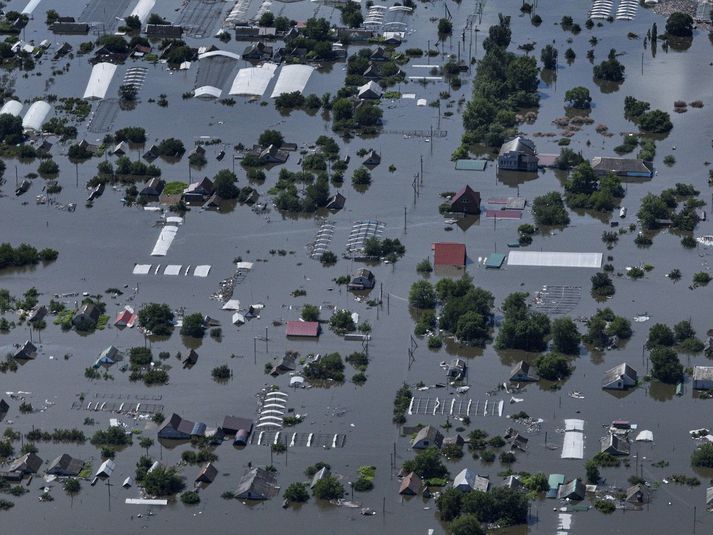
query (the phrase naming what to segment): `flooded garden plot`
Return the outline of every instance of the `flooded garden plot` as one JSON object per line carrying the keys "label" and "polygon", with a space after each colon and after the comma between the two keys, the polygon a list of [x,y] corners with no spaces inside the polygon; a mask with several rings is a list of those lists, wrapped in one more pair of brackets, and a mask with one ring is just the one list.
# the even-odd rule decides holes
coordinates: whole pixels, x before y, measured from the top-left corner
{"label": "flooded garden plot", "polygon": [[[709,363],[703,351],[687,353],[673,340],[685,375],[680,387],[644,378],[653,368],[646,345],[653,324],[674,325],[689,317],[698,339],[707,341],[711,289],[692,279],[712,266],[706,247],[683,248],[682,236],[711,236],[710,217],[690,232],[665,227],[643,232],[652,245],[634,243],[642,229],[636,215],[646,195],[689,182],[709,203],[710,120],[710,42],[703,26],[695,29],[692,41],[653,44],[646,36],[655,21],[662,36],[667,19],[638,4],[633,20],[585,24],[592,3],[539,2],[526,14],[515,0],[484,4],[482,17],[474,16],[474,6],[447,1],[453,33],[439,41],[438,19],[448,17],[442,4],[417,3],[411,14],[387,20],[408,25],[397,51],[434,49],[436,55],[415,57],[399,67],[407,75],[432,74],[411,64],[445,65],[447,55],[484,59],[483,43],[500,12],[512,16],[510,52],[532,56],[542,68],[541,48],[550,43],[559,51],[555,68],[537,73],[538,108],[514,129],[535,142],[537,154],[557,154],[565,145],[585,158],[616,157],[632,131],[639,145],[621,156],[635,158],[647,140],[656,142],[651,179],[623,178],[625,195],[610,213],[566,205],[570,224],[552,227],[536,223],[532,201],[554,190],[566,198],[567,171],[549,168],[533,173],[503,174],[495,163],[500,144],[468,146],[468,155],[457,154],[477,64],[459,72],[459,84],[421,82],[403,80],[385,89],[415,98],[384,97],[379,131],[345,138],[333,131],[336,110],[277,110],[262,76],[240,92],[260,99],[236,98],[234,104],[182,97],[195,88],[201,59],[184,72],[145,59],[127,58],[123,69],[147,69],[137,101],[118,105],[119,72],[88,116],[80,119],[62,99],[81,97],[90,74],[92,53],[77,54],[82,42],[96,41],[97,35],[53,35],[44,23],[47,9],[76,17],[84,5],[42,0],[19,38],[53,43],[31,71],[8,70],[14,99],[23,104],[52,93],[52,110],[39,126],[56,116],[77,128],[77,139],[48,134],[35,140],[51,142],[50,159],[60,167],[56,176],[30,178],[43,160],[7,158],[0,202],[5,242],[59,250],[58,259],[2,270],[0,284],[18,301],[34,285],[41,305],[60,300],[70,312],[98,294],[109,320],[89,334],[53,323],[62,313],[50,312],[34,329],[12,309],[1,316],[16,325],[0,335],[0,344],[14,354],[30,338],[38,354],[0,375],[0,396],[9,406],[0,428],[27,433],[77,428],[86,434],[85,442],[33,441],[43,462],[24,496],[0,495],[15,506],[0,512],[1,524],[20,530],[72,529],[79,514],[87,526],[113,533],[131,533],[144,528],[175,533],[234,529],[236,519],[247,529],[362,532],[449,532],[433,501],[399,496],[399,469],[417,453],[392,421],[393,398],[403,383],[409,384],[418,408],[405,418],[407,427],[430,424],[447,439],[484,431],[485,451],[463,446],[463,457],[443,459],[451,480],[466,467],[489,479],[491,493],[507,470],[562,476],[562,484],[587,477],[586,463],[599,453],[613,421],[628,420],[653,431],[656,442],[629,441],[630,451],[616,466],[598,466],[604,482],[580,504],[541,497],[531,501],[526,524],[502,530],[509,535],[540,531],[591,534],[620,528],[659,533],[694,531],[705,532],[713,523],[705,509],[709,470],[691,466],[691,455],[701,442],[688,432],[706,426],[711,401],[694,395],[692,369]],[[70,146],[83,140],[99,148],[106,133],[137,126],[145,128],[147,138],[127,153],[131,162],[168,137],[182,140],[186,152],[180,158],[159,156],[153,161],[170,190],[235,168],[238,188],[253,186],[270,211],[254,210],[236,199],[215,211],[193,204],[159,266],[149,254],[157,241],[156,214],[123,204],[129,184],[115,181],[88,207],[86,184],[97,175],[100,161],[120,166],[120,156],[107,152],[78,163],[66,155]],[[160,425],[146,415],[128,415],[120,403],[160,405],[167,422],[175,411],[217,428],[228,414],[259,422],[260,406],[255,390],[275,384],[289,392],[287,404],[304,422],[280,429],[279,444],[287,437],[288,454],[273,451],[276,430],[253,434],[244,448],[228,442],[208,448],[219,475],[198,493],[200,505],[184,505],[179,493],[164,506],[124,504],[142,495],[137,484],[123,488],[145,454],[166,467],[176,465],[189,490],[204,464],[188,464],[204,452],[186,441],[167,448],[156,441]],[[526,303],[552,317],[588,318],[605,307],[631,322],[631,336],[604,350],[582,342],[567,360],[572,369],[567,379],[511,384],[512,370],[525,361],[536,372],[541,351],[496,347],[495,337],[503,327],[505,298],[516,291],[530,292]],[[435,283],[449,276],[421,271],[436,242],[464,243],[469,260],[464,269],[478,287],[493,293],[493,340],[469,346],[437,324],[409,343],[422,310],[409,306],[410,285],[418,279]],[[274,208],[281,169],[299,174],[321,135],[335,138],[340,154],[327,162],[329,195],[341,192],[348,200],[322,230],[315,221],[325,210],[297,214]],[[96,431],[108,429],[112,418],[134,434],[132,445],[116,449],[112,477],[93,486],[83,479],[78,496],[66,493],[63,482],[41,480],[52,459],[66,453],[91,465],[90,478],[104,461],[102,448],[90,443]],[[210,46],[240,55],[251,42],[212,39],[234,2],[156,2],[151,11],[185,27],[183,38],[190,47]],[[120,329],[113,320],[127,305],[139,311],[149,303],[166,303],[178,320],[197,312],[212,321],[202,338],[181,335],[146,337],[138,328]],[[542,265],[488,269],[476,261],[519,241],[523,224],[537,227],[523,251],[601,254],[595,269]],[[438,207],[467,183],[485,199],[527,198],[519,219],[467,217],[468,224],[446,225]],[[327,462],[356,508],[338,507],[313,497],[299,508],[281,509],[283,494],[292,482],[312,482],[305,469]],[[151,348],[155,367],[169,374],[168,384],[147,386],[119,364],[84,375],[108,345]],[[276,130],[297,147],[286,162],[251,174],[233,157],[235,144],[251,148],[265,130]],[[245,471],[273,464],[279,496],[250,507],[220,496],[237,489]],[[343,381],[286,389],[315,357],[338,352],[344,360]],[[668,113],[674,128],[667,134],[639,134],[639,125],[623,115],[627,95]],[[399,239],[407,252],[394,263],[342,259],[346,245],[362,247],[368,237]],[[419,385],[444,381],[442,362],[458,356],[469,363],[468,395],[418,391]],[[589,506],[618,502],[636,473],[653,487],[651,506],[605,514]],[[314,69],[303,96],[329,94],[333,102],[347,75],[344,61]],[[369,323],[368,365],[351,354],[364,351],[361,343],[347,340],[328,323],[341,308],[358,316],[356,326]],[[272,2],[272,13],[303,21],[316,13],[341,26],[341,11],[330,4]],[[565,439],[560,427],[570,417],[585,420],[581,459],[560,459]],[[299,321],[305,304],[318,307],[319,337],[287,339],[285,321]],[[624,361],[638,372],[639,386],[625,390],[602,390],[602,375]],[[135,3],[111,3],[104,22],[103,3],[91,2],[92,20],[116,30]],[[625,69],[623,84],[593,80],[593,67],[606,60],[612,47]],[[350,178],[371,149],[381,156],[368,185],[353,185]],[[355,294],[339,283],[363,267],[374,275],[375,287]],[[288,350],[298,352],[294,371],[275,377],[266,374],[265,364],[279,361]],[[585,111],[568,106],[564,93],[579,85],[588,89],[592,104]],[[616,291],[600,301],[591,295],[592,276],[607,272]],[[499,444],[508,427],[531,438],[526,451]],[[482,171],[454,170],[454,158],[490,160]],[[354,489],[364,466],[375,466],[372,491]],[[205,164],[191,167],[187,158],[205,138],[221,141],[203,145]],[[122,392],[102,400],[105,410],[83,409],[97,392]],[[347,44],[348,55],[382,46],[366,40]],[[73,46],[73,57],[49,61],[64,40]],[[309,256],[334,251],[337,263],[326,267]],[[335,162],[350,158],[341,181],[333,180]],[[192,348],[201,355],[193,367],[182,367]],[[239,299],[238,310],[221,310],[225,299]],[[237,263],[251,263],[251,270],[233,278]],[[565,14],[580,26],[578,33],[564,28]],[[566,122],[557,119],[580,113],[592,120]],[[313,184],[294,182],[301,200]],[[149,266],[145,275],[131,275],[137,261]],[[5,9],[21,11],[28,2],[12,0]],[[23,179],[31,189],[17,197],[14,188]],[[249,317],[248,306],[263,303],[259,317]],[[12,442],[16,459],[29,438]],[[686,113],[673,113],[676,99],[688,104]],[[55,502],[38,501],[46,485]],[[176,276],[163,276],[166,266],[180,266]],[[505,383],[511,394],[487,395]],[[614,232],[618,240],[605,244],[602,234]],[[194,275],[199,266],[211,266],[205,277]],[[231,324],[234,311],[244,318],[239,326]],[[512,448],[516,462],[500,461]],[[698,487],[672,475],[699,479]],[[139,444],[141,437],[155,440],[147,449]],[[231,72],[218,87],[228,92]],[[63,190],[46,194],[54,180]],[[691,196],[677,196],[680,210]],[[241,17],[258,11],[254,1]],[[36,204],[40,193],[53,201]],[[418,195],[412,184],[421,173]],[[641,278],[627,274],[640,266]],[[618,1],[607,15],[617,16]]]}

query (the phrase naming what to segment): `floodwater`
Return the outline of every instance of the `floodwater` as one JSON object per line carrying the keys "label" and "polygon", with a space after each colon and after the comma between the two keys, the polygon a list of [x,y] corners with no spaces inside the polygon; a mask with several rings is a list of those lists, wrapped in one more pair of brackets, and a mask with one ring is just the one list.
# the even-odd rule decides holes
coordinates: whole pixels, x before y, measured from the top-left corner
{"label": "floodwater", "polygon": [[[126,304],[161,302],[220,319],[224,336],[220,343],[208,337],[198,344],[199,362],[186,371],[172,355],[169,385],[147,389],[113,367],[113,381],[88,381],[82,373],[110,343],[122,349],[145,343],[139,331],[109,328],[89,336],[61,332],[49,320],[37,359],[0,378],[0,391],[30,391],[34,407],[53,402],[45,411],[20,416],[15,401],[4,423],[24,433],[34,428],[80,427],[89,435],[108,424],[110,414],[69,410],[79,395],[159,395],[165,411],[216,426],[226,414],[254,416],[257,392],[270,383],[287,390],[289,376],[274,379],[264,374],[264,364],[285,351],[350,353],[361,348],[326,331],[317,342],[288,341],[273,321],[296,319],[302,303],[348,307],[373,325],[367,384],[290,391],[289,405],[306,417],[297,432],[346,433],[344,449],[293,448],[273,459],[281,487],[302,479],[305,467],[323,459],[348,483],[362,464],[377,466],[374,491],[353,496],[378,514],[362,517],[358,510],[308,503],[298,509],[280,509],[281,498],[250,506],[219,498],[225,490],[234,489],[247,464],[269,464],[269,447],[252,446],[236,451],[227,443],[217,448],[219,476],[194,508],[178,504],[152,510],[123,504],[138,491],[119,486],[143,452],[137,445],[119,453],[112,487],[86,485],[72,502],[55,483],[52,503],[38,503],[40,480],[2,516],[2,525],[23,534],[55,527],[63,531],[90,529],[103,533],[230,531],[240,527],[270,533],[424,533],[429,527],[442,534],[433,501],[399,499],[389,459],[395,443],[397,464],[411,457],[408,442],[391,422],[392,399],[401,382],[431,384],[445,380],[439,363],[458,353],[469,358],[470,399],[506,400],[503,418],[474,416],[470,425],[498,435],[510,424],[504,415],[522,410],[544,420],[541,434],[531,435],[528,453],[518,455],[514,470],[555,472],[584,477],[584,461],[559,460],[563,418],[585,419],[585,459],[597,453],[603,424],[625,418],[654,433],[655,443],[633,445],[629,468],[602,469],[606,482],[624,488],[638,465],[652,482],[677,473],[692,474],[688,458],[695,447],[687,430],[710,425],[710,401],[694,399],[687,383],[684,396],[675,398],[673,388],[646,384],[623,396],[600,390],[602,371],[626,360],[643,375],[642,347],[652,322],[672,323],[690,318],[700,337],[710,328],[711,288],[688,289],[693,272],[711,269],[707,251],[682,249],[678,237],[662,231],[649,249],[638,249],[628,233],[608,252],[599,237],[609,226],[598,217],[573,214],[569,228],[536,237],[529,250],[599,251],[612,256],[617,271],[646,261],[656,267],[639,282],[616,277],[616,294],[607,305],[629,318],[646,312],[652,320],[633,324],[634,335],[622,349],[577,357],[575,372],[559,392],[529,385],[520,404],[508,405],[509,395],[487,396],[523,355],[453,348],[432,352],[420,340],[410,367],[407,351],[413,326],[406,299],[418,262],[429,255],[433,241],[463,241],[472,260],[506,249],[520,223],[532,221],[528,208],[522,222],[478,220],[464,230],[445,231],[437,209],[442,191],[454,191],[467,182],[485,198],[519,195],[528,199],[561,187],[561,178],[550,170],[531,181],[518,176],[499,180],[492,165],[479,174],[453,170],[450,154],[458,146],[462,129],[457,102],[472,91],[468,82],[451,94],[453,117],[438,117],[437,107],[417,107],[412,99],[382,103],[386,133],[372,139],[341,142],[342,157],[371,146],[383,154],[370,188],[358,193],[345,181],[346,209],[329,219],[337,225],[330,249],[341,253],[353,221],[375,217],[387,223],[385,236],[401,239],[408,252],[397,264],[373,268],[379,285],[383,284],[385,303],[379,310],[358,302],[331,281],[356,267],[344,259],[329,269],[308,258],[306,247],[319,227],[313,219],[258,215],[240,205],[228,214],[191,210],[165,259],[148,256],[159,233],[156,213],[121,206],[122,192],[110,189],[88,209],[83,184],[94,175],[96,159],[74,168],[58,143],[51,152],[61,167],[59,203],[77,202],[75,214],[34,203],[42,178],[20,199],[11,195],[16,164],[20,178],[38,165],[9,161],[1,204],[2,241],[57,247],[60,258],[50,266],[1,274],[0,285],[16,296],[35,285],[46,304],[52,295],[73,292],[103,293],[107,288],[128,286],[124,296],[106,301],[110,316]],[[570,147],[588,156],[612,155],[621,133],[635,128],[623,118],[623,97],[633,95],[671,113],[675,129],[657,144],[656,177],[626,186],[627,225],[633,218],[643,195],[688,181],[708,196],[706,160],[711,159],[711,42],[699,31],[686,52],[643,49],[642,40],[628,39],[628,31],[643,37],[654,20],[663,34],[664,19],[640,7],[634,21],[613,23],[573,36],[554,24],[565,13],[583,26],[589,2],[540,1],[537,10],[545,22],[537,29],[518,13],[520,1],[487,2],[480,26],[479,43],[499,11],[513,15],[511,51],[524,42],[536,42],[536,52],[554,40],[561,54],[556,80],[543,76],[537,122],[521,126],[523,133],[558,132],[551,120],[562,115],[565,90],[584,84],[593,92],[592,123],[574,136]],[[266,127],[282,130],[286,140],[305,145],[332,131],[321,116],[295,112],[288,116],[238,97],[235,107],[180,98],[194,87],[197,65],[180,74],[131,60],[119,69],[108,95],[114,95],[126,68],[144,64],[149,70],[135,110],[119,112],[114,127],[145,125],[151,142],[175,135],[189,147],[198,136],[217,136],[227,144],[252,144]],[[574,515],[572,533],[686,532],[699,531],[709,531],[713,522],[704,510],[709,473],[700,473],[701,487],[661,485],[649,510],[604,516],[594,510]],[[584,318],[601,306],[589,296],[591,269],[513,268],[486,270],[471,262],[466,271],[501,302],[512,290],[535,292],[546,284],[583,286],[583,297],[569,315]],[[27,79],[12,73],[18,97],[29,99],[45,93],[80,97],[91,69],[86,57],[73,60],[68,74],[57,76],[46,89],[52,62],[44,59]],[[209,296],[233,270],[236,257],[256,263],[233,297],[266,305],[262,316],[237,329]],[[626,68],[627,80],[616,92],[594,85],[586,53],[591,35],[597,35],[596,62],[616,47]],[[433,46],[437,38],[430,17],[442,17],[442,4],[418,4],[405,48]],[[186,156],[174,165],[159,161],[165,179],[189,181],[230,166],[231,149],[223,163],[215,160],[222,144],[207,148],[208,166],[190,172]],[[131,275],[134,263],[212,265],[209,278]],[[42,0],[25,32],[27,40],[47,38],[43,15],[48,8],[77,17],[85,6],[80,2]],[[534,501],[529,524],[508,533],[555,533],[557,501]],[[298,19],[316,14],[338,20],[338,10],[309,2],[274,4],[274,12]],[[47,461],[64,452],[100,464],[95,447],[41,443],[38,454]],[[314,74],[305,93],[335,93],[343,82],[344,66],[338,63],[327,74]],[[497,485],[502,467],[466,457],[448,466],[452,475],[470,465]],[[456,55],[458,37],[474,7],[449,3],[455,27],[453,40],[440,45]],[[398,89],[434,101],[446,85],[408,83]],[[153,351],[188,352],[178,332],[168,340],[152,342]],[[188,446],[166,449],[156,444],[149,453],[173,465]],[[226,385],[213,383],[209,370],[227,362],[235,375]],[[0,337],[3,347],[24,341],[30,334],[23,325]],[[212,44],[237,52],[249,43],[195,38],[193,46]],[[432,128],[448,131],[445,138],[404,137],[400,132]],[[673,100],[703,100],[704,108],[673,114]],[[540,153],[558,153],[557,137],[533,137]],[[178,1],[159,2],[159,12],[170,20],[178,19]],[[415,203],[411,184],[423,156],[424,181]],[[409,423],[444,424],[444,417],[410,416]],[[155,438],[155,425],[120,419]],[[258,188],[263,195],[277,178],[277,167]],[[681,356],[685,367],[706,362],[704,356]],[[664,275],[677,266],[684,276],[674,285]],[[568,66],[562,57],[567,47],[575,49],[577,60]],[[170,103],[166,109],[148,101],[163,93]],[[594,131],[600,122],[616,135],[607,139]],[[666,154],[675,154],[677,163],[670,169],[661,162]],[[712,234],[710,222],[701,222],[696,234]],[[181,469],[190,484],[199,467]],[[83,123],[78,138],[96,139]],[[299,154],[292,153],[286,167],[295,170]],[[455,396],[454,392],[430,391],[418,395]],[[95,427],[82,427],[86,415],[96,419]],[[289,296],[298,287],[307,291],[305,298]],[[24,1],[11,1],[7,9],[23,9]],[[650,464],[661,459],[671,464],[662,470]],[[66,37],[77,48],[84,37]],[[569,398],[570,391],[579,391],[585,399]],[[291,253],[283,256],[269,254],[281,248]],[[407,75],[423,73],[406,65]],[[469,34],[460,53],[470,48]],[[248,183],[239,169],[240,185]]]}

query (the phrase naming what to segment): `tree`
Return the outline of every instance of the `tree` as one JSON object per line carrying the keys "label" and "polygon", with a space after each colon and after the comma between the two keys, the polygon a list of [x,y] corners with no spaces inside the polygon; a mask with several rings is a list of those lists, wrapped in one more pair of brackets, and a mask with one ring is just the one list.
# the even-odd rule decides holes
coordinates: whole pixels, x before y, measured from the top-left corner
{"label": "tree", "polygon": [[234,184],[237,180],[237,176],[229,170],[221,170],[214,177],[214,183],[215,193],[220,197],[224,199],[233,199],[238,197],[240,193],[239,188]]}
{"label": "tree", "polygon": [[541,54],[541,60],[543,64],[545,69],[555,70],[557,64],[558,50],[549,44],[542,49]]}
{"label": "tree", "polygon": [[149,453],[149,449],[153,446],[154,442],[150,437],[142,437],[139,441],[139,445],[140,447],[145,449],[146,450],[146,454],[148,457]]}
{"label": "tree", "polygon": [[354,331],[356,327],[351,314],[348,310],[343,309],[336,312],[331,316],[330,321],[330,326],[334,329],[338,331],[348,331],[346,332]]}
{"label": "tree", "polygon": [[303,503],[308,501],[309,497],[308,488],[306,483],[298,482],[294,482],[289,485],[286,489],[284,493],[284,497],[288,502]]}
{"label": "tree", "polygon": [[668,18],[666,22],[665,28],[667,36],[682,37],[692,37],[693,33],[693,18],[688,14],[680,12],[673,12]]}
{"label": "tree", "polygon": [[668,347],[663,347],[659,346],[650,351],[650,359],[652,363],[652,377],[666,384],[677,384],[683,380],[683,368],[675,351]]}
{"label": "tree", "polygon": [[380,124],[383,113],[379,106],[372,104],[367,104],[365,103],[358,107],[354,113],[354,119],[359,127],[372,127]]}
{"label": "tree", "polygon": [[675,338],[678,343],[684,342],[687,340],[695,338],[696,333],[690,321],[686,320],[683,320],[674,325],[674,332]]}
{"label": "tree", "polygon": [[136,15],[132,15],[125,17],[124,21],[126,26],[130,30],[135,31],[141,29],[141,22],[140,18]]}
{"label": "tree", "polygon": [[314,496],[319,499],[328,500],[334,500],[342,498],[345,493],[343,486],[335,476],[330,474],[318,481],[312,489]]}
{"label": "tree", "polygon": [[195,505],[200,503],[200,497],[197,491],[186,491],[181,494],[180,498],[182,503],[186,505]]}
{"label": "tree", "polygon": [[625,67],[616,58],[616,52],[613,48],[609,54],[608,59],[603,61],[599,64],[594,66],[593,71],[595,79],[599,80],[615,82],[623,82]]}
{"label": "tree", "polygon": [[584,161],[582,155],[567,147],[562,147],[558,156],[555,161],[555,167],[561,170],[566,170],[576,166],[580,164]]}
{"label": "tree", "polygon": [[449,526],[450,532],[454,535],[485,535],[485,532],[482,528],[475,514],[465,514],[456,518]]}
{"label": "tree", "polygon": [[338,98],[334,100],[332,106],[332,110],[333,118],[335,122],[340,122],[349,121],[353,116],[353,106],[351,101],[347,98]]}
{"label": "tree", "polygon": [[17,144],[21,142],[23,138],[22,118],[9,114],[2,114],[0,117],[0,141],[5,144],[11,145],[12,144]]}
{"label": "tree", "polygon": [[450,487],[444,490],[437,499],[436,502],[440,520],[446,522],[450,522],[456,519],[460,515],[462,504],[463,492],[458,489]]}
{"label": "tree", "polygon": [[658,227],[657,220],[669,218],[670,213],[670,209],[662,198],[652,193],[649,193],[644,196],[641,202],[641,206],[637,214],[637,216],[642,226],[646,229],[654,229]]}
{"label": "tree", "polygon": [[352,2],[348,2],[339,7],[341,10],[341,19],[342,23],[351,28],[357,28],[361,26],[363,22],[363,17],[361,11],[361,7],[360,3]]}
{"label": "tree", "polygon": [[59,166],[54,160],[48,159],[42,161],[39,165],[37,170],[40,175],[49,176],[56,175],[59,171]]}
{"label": "tree", "polygon": [[427,281],[417,281],[413,283],[409,292],[409,304],[415,308],[422,309],[430,309],[435,307],[436,303],[436,295],[432,284]]}
{"label": "tree", "polygon": [[670,115],[666,112],[659,110],[653,110],[642,114],[639,118],[638,123],[639,127],[642,131],[654,133],[665,133],[670,131],[674,127],[670,119]]}
{"label": "tree", "polygon": [[540,196],[536,197],[533,201],[532,209],[535,220],[538,225],[559,226],[565,226],[569,224],[570,220],[562,198],[559,192],[553,192]]}
{"label": "tree", "polygon": [[452,34],[453,27],[452,23],[449,19],[445,18],[441,18],[438,22],[438,32],[439,36],[447,36]]}
{"label": "tree", "polygon": [[567,378],[571,373],[571,369],[566,357],[555,352],[540,356],[536,361],[536,365],[539,376],[544,379],[552,381],[557,381]]}
{"label": "tree", "polygon": [[100,36],[97,40],[97,44],[102,47],[106,48],[109,52],[116,53],[120,54],[128,52],[128,44],[126,40],[122,37],[118,35],[110,34],[105,34]]}
{"label": "tree", "polygon": [[579,345],[581,337],[576,325],[572,319],[568,317],[564,317],[553,320],[551,324],[552,345],[554,351],[569,355],[575,355],[579,353]]}
{"label": "tree", "polygon": [[597,463],[594,459],[589,459],[585,464],[586,477],[589,484],[597,484],[600,479],[600,474]]}
{"label": "tree", "polygon": [[176,158],[181,156],[185,151],[185,147],[181,140],[172,137],[163,140],[157,147],[160,155],[165,157],[169,157]]}
{"label": "tree", "polygon": [[463,499],[462,514],[473,514],[481,523],[497,523],[504,526],[526,523],[528,514],[528,500],[526,494],[518,490],[505,487],[496,487],[487,492],[476,490],[466,494]]}
{"label": "tree", "polygon": [[151,13],[147,21],[147,24],[154,25],[166,25],[170,24],[168,21],[158,14],[156,13]]}
{"label": "tree", "polygon": [[197,338],[203,338],[205,333],[205,324],[203,316],[201,313],[195,313],[187,315],[183,318],[183,322],[179,333],[183,336]]}
{"label": "tree", "polygon": [[657,323],[651,326],[646,344],[647,349],[653,349],[657,347],[672,347],[675,343],[675,337],[674,333],[666,324]]}
{"label": "tree", "polygon": [[143,328],[155,335],[161,336],[170,335],[173,329],[173,322],[174,316],[169,306],[165,304],[149,303],[142,308],[139,312],[139,325]]}
{"label": "tree", "polygon": [[713,444],[707,442],[702,444],[697,448],[694,451],[691,458],[691,462],[692,466],[696,467],[713,468]]}
{"label": "tree", "polygon": [[81,488],[79,480],[75,478],[68,478],[64,483],[63,487],[65,492],[70,496],[78,494]]}
{"label": "tree", "polygon": [[265,11],[261,16],[258,22],[259,26],[264,27],[273,27],[275,20],[274,14],[269,11]]}
{"label": "tree", "polygon": [[489,332],[489,328],[486,319],[480,314],[474,311],[468,311],[459,318],[457,324],[456,329],[454,333],[459,340],[465,342],[483,342],[488,338]]}
{"label": "tree", "polygon": [[516,292],[509,295],[503,303],[502,307],[504,314],[504,319],[501,324],[496,341],[496,346],[500,349],[521,349],[527,351],[540,351],[545,349],[547,344],[545,338],[550,334],[550,325],[549,318],[544,314],[530,311],[526,301],[528,293]]}
{"label": "tree", "polygon": [[320,312],[318,306],[309,304],[305,304],[302,308],[301,313],[301,317],[304,321],[313,322],[319,321]]}
{"label": "tree", "polygon": [[263,132],[259,137],[258,144],[264,147],[272,145],[279,147],[284,143],[283,135],[280,131],[268,129]]}
{"label": "tree", "polygon": [[581,86],[576,86],[566,91],[565,96],[565,101],[569,102],[571,107],[579,109],[586,109],[590,107],[592,99],[588,88]]}
{"label": "tree", "polygon": [[160,465],[145,475],[142,483],[145,490],[149,495],[156,496],[168,496],[173,495],[179,492],[184,488],[184,484],[174,467],[166,467]]}
{"label": "tree", "polygon": [[603,272],[599,272],[591,277],[592,287],[591,291],[593,296],[602,298],[614,295],[615,291],[615,288],[609,275]]}
{"label": "tree", "polygon": [[429,447],[417,454],[414,459],[408,460],[403,464],[403,468],[407,473],[414,472],[423,479],[438,478],[447,477],[448,471],[441,459],[440,451],[435,447]]}
{"label": "tree", "polygon": [[371,183],[371,175],[367,168],[363,167],[359,167],[354,170],[352,177],[352,183],[355,185],[367,185]]}

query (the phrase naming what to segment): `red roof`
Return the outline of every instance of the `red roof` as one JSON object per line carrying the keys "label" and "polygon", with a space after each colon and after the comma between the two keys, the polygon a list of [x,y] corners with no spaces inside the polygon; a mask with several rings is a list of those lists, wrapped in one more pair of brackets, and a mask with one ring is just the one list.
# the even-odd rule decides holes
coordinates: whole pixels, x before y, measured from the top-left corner
{"label": "red roof", "polygon": [[286,333],[287,336],[304,337],[317,337],[319,334],[319,322],[288,321]]}
{"label": "red roof", "polygon": [[465,185],[467,186],[462,187],[459,191],[454,194],[450,201],[450,204],[454,204],[461,199],[461,197],[465,196],[470,199],[474,199],[480,195],[472,189],[469,185]]}
{"label": "red roof", "polygon": [[433,243],[434,255],[434,265],[464,266],[466,262],[466,249],[464,244],[454,243]]}
{"label": "red roof", "polygon": [[127,326],[135,321],[135,314],[125,309],[118,314],[114,324],[117,325],[125,325]]}

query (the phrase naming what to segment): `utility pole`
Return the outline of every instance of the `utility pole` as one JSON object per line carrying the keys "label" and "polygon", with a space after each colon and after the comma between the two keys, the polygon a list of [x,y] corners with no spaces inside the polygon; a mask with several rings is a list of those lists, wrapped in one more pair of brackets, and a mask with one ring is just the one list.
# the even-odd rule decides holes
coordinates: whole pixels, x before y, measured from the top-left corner
{"label": "utility pole", "polygon": [[404,232],[406,235],[407,231],[407,209],[408,208],[404,207]]}

